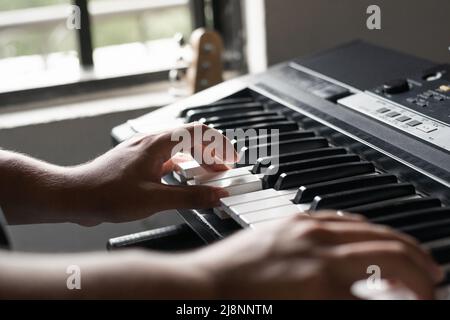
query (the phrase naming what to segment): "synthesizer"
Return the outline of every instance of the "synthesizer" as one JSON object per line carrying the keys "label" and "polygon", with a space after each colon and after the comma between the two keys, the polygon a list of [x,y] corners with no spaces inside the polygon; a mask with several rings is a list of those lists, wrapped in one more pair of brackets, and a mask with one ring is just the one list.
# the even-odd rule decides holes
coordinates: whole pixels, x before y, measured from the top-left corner
{"label": "synthesizer", "polygon": [[277,129],[276,136],[269,134],[232,141],[240,154],[245,154],[268,145],[274,140],[278,142],[277,156],[265,155],[240,163],[229,171],[213,174],[205,172],[195,161],[187,162],[179,173],[165,177],[165,182],[175,184],[195,184],[225,187],[231,195],[222,199],[219,207],[206,210],[178,210],[180,214],[190,227],[207,243],[222,239],[242,228],[257,228],[305,211],[327,209],[340,210],[362,214],[372,222],[389,226],[413,236],[432,252],[435,259],[447,269],[449,276],[442,285],[450,284],[450,65],[437,63],[360,41],[355,41],[320,53],[275,65],[262,74],[244,76],[225,82],[179,102],[113,128],[112,135],[116,144],[138,133],[151,132],[165,126],[174,126],[196,121],[220,130],[235,129]]}

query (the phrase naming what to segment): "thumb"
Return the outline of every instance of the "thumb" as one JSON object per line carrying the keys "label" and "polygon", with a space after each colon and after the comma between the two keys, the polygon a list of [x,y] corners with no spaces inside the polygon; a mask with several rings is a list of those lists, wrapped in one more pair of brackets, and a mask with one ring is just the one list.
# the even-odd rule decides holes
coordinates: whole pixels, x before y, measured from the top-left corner
{"label": "thumb", "polygon": [[172,208],[187,209],[192,209],[211,208],[216,207],[220,205],[220,199],[229,196],[229,194],[225,189],[221,188],[212,187],[206,186],[166,186],[165,195],[168,203]]}

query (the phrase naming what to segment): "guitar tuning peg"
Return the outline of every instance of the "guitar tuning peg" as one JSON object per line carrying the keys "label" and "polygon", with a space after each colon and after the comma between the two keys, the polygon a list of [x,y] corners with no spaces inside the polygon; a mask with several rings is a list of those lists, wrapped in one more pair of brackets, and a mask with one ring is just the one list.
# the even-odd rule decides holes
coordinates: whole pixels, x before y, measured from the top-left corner
{"label": "guitar tuning peg", "polygon": [[185,45],[186,41],[185,43],[184,35],[181,33],[176,33],[174,37],[175,40],[180,47],[186,46]]}
{"label": "guitar tuning peg", "polygon": [[201,63],[201,67],[204,69],[206,69],[210,68],[211,65],[209,61],[204,61]]}
{"label": "guitar tuning peg", "polygon": [[205,43],[203,47],[204,52],[209,53],[213,52],[215,50],[215,46],[211,43]]}

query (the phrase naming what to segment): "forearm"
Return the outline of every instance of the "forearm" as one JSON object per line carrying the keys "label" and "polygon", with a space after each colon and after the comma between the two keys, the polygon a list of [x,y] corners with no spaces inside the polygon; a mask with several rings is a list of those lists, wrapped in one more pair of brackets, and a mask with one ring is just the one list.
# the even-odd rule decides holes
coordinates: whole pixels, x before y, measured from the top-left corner
{"label": "forearm", "polygon": [[0,150],[0,204],[4,210],[8,223],[13,224],[40,223],[63,222],[78,222],[76,210],[81,202],[79,198],[82,196],[81,189],[77,187],[78,182],[75,174],[76,168],[66,168],[49,164],[23,155],[8,151]]}
{"label": "forearm", "polygon": [[[131,298],[156,299],[160,298],[177,299],[195,298],[206,299],[214,297],[212,287],[209,279],[201,270],[190,263],[190,257],[186,255],[167,255],[151,254],[139,251],[105,254],[93,253],[93,254],[54,256],[22,255],[0,252],[0,299],[28,298],[33,299],[56,299],[60,298],[89,299],[127,299]],[[67,282],[71,274],[66,273],[68,266],[78,266],[80,271],[80,289],[68,289]]]}

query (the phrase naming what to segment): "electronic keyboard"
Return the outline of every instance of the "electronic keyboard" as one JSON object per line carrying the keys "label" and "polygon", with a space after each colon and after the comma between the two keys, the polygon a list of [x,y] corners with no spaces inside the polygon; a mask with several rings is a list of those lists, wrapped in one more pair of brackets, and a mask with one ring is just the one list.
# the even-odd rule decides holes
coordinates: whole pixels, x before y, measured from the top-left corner
{"label": "electronic keyboard", "polygon": [[[227,172],[209,173],[193,160],[182,164],[179,172],[165,178],[165,182],[175,184],[205,185],[223,187],[229,191],[230,196],[222,199],[219,207],[206,210],[179,210],[180,215],[203,240],[209,243],[223,238],[243,228],[256,228],[307,211],[330,209],[361,214],[374,223],[386,225],[413,236],[432,252],[435,259],[449,271],[443,286],[450,282],[450,67],[359,41],[355,41],[321,53],[279,64],[261,74],[245,76],[225,82],[182,101],[128,122],[113,129],[112,134],[116,144],[136,134],[196,121],[224,132],[228,129],[253,129],[267,133],[233,140],[233,145],[245,160]],[[271,146],[274,140],[277,144],[277,155],[257,154]],[[255,152],[257,157],[244,157]]]}

